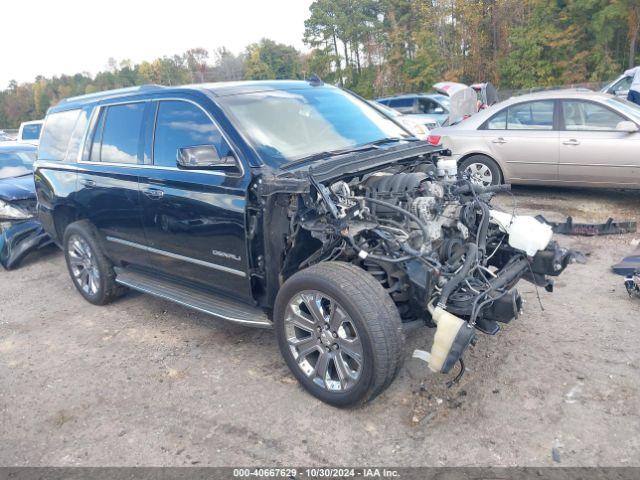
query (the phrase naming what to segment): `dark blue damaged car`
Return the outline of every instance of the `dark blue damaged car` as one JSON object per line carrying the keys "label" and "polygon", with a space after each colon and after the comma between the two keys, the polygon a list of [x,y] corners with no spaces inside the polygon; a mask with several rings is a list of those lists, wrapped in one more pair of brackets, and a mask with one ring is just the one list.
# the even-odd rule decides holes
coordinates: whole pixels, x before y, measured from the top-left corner
{"label": "dark blue damaged car", "polygon": [[7,269],[16,268],[25,256],[34,250],[42,247],[50,243],[49,237],[43,230],[39,221],[34,218],[36,203],[33,169],[37,149],[35,146],[13,142],[1,142],[0,147],[0,264]]}

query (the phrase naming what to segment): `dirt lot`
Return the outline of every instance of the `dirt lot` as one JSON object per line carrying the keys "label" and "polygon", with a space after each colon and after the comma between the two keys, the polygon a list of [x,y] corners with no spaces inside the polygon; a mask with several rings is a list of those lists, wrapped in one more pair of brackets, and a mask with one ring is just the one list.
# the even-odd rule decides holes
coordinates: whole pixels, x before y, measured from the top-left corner
{"label": "dirt lot", "polygon": [[[571,266],[558,280],[555,294],[542,293],[542,312],[531,284],[520,283],[526,302],[524,315],[494,337],[482,336],[467,357],[468,370],[459,385],[447,390],[444,377],[430,374],[420,361],[409,359],[413,348],[429,349],[433,332],[421,328],[408,340],[407,363],[390,389],[371,404],[357,410],[336,410],[308,396],[295,382],[280,357],[272,333],[227,324],[161,300],[134,293],[107,307],[96,307],[84,302],[71,286],[61,254],[53,249],[40,255],[15,272],[0,272],[0,465],[251,465],[272,464],[305,465],[554,465],[640,465],[640,328],[640,299],[629,299],[619,278],[608,267],[632,249],[630,242],[640,234],[598,238],[560,237],[562,243],[589,253],[588,264]],[[640,193],[610,191],[585,193],[568,190],[519,188],[514,191],[520,212],[542,213],[555,220],[571,214],[578,221],[604,221],[609,215],[619,219],[638,219]],[[497,199],[505,208],[511,204],[510,196]]]}

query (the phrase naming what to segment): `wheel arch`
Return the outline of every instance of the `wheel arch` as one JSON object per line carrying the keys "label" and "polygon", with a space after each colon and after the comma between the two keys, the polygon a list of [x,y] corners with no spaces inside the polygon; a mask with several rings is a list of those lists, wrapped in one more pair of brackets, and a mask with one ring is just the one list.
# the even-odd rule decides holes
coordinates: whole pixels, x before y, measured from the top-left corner
{"label": "wheel arch", "polygon": [[482,156],[487,158],[494,162],[498,169],[501,175],[502,182],[505,183],[506,181],[506,173],[501,164],[492,156],[485,152],[478,151],[474,152],[470,152],[465,154],[459,158],[457,164],[459,168],[462,162],[471,157],[476,156]]}
{"label": "wheel arch", "polygon": [[80,213],[80,209],[72,205],[66,204],[55,206],[53,213],[53,221],[58,244],[62,244],[65,230],[69,224],[84,218],[84,216]]}

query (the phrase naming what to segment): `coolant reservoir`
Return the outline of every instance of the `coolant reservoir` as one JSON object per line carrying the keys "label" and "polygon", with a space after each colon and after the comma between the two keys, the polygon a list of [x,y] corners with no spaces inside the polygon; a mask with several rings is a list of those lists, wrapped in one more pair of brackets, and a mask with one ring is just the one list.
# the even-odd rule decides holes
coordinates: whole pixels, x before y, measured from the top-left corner
{"label": "coolant reservoir", "polygon": [[437,327],[428,361],[428,365],[431,370],[435,372],[446,373],[451,369],[462,355],[475,335],[475,331],[467,322],[439,307],[432,312],[432,320],[436,323]]}
{"label": "coolant reservoir", "polygon": [[516,216],[503,212],[491,210],[490,214],[492,221],[498,225],[500,229],[509,235],[508,240],[508,244],[515,249],[523,251],[529,256],[533,256],[539,251],[545,249],[551,240],[553,233],[551,226],[541,222],[531,216]]}

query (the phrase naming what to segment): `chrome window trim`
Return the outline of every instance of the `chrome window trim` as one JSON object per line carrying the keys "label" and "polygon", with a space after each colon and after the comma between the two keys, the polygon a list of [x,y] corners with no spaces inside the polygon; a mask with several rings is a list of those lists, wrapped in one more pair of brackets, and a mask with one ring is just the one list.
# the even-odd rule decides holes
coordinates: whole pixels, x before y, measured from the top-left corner
{"label": "chrome window trim", "polygon": [[[140,100],[125,101],[105,104],[94,107],[84,138],[84,143],[78,154],[77,164],[96,165],[117,166],[154,169],[197,173],[236,178],[242,178],[245,174],[244,164],[227,135],[210,113],[199,104],[191,99],[176,97],[163,97],[161,98],[156,98]],[[193,104],[205,113],[205,114],[218,130],[237,160],[241,171],[237,174],[231,174],[222,171],[208,170],[185,170],[175,167],[157,166],[153,164],[138,163],[134,164],[103,162],[98,162],[87,160],[82,160],[85,150],[88,148],[87,143],[89,132],[93,130],[100,113],[103,108],[120,105],[136,103],[155,102],[159,105],[160,101],[180,101]],[[156,123],[158,108],[156,108],[154,118],[152,142],[155,142]],[[153,163],[154,147],[152,143],[152,155],[151,160]]]}
{"label": "chrome window trim", "polygon": [[115,237],[107,236],[105,240],[112,242],[149,252],[154,253],[176,259],[213,269],[236,275],[244,278],[247,276],[246,272],[221,265],[185,256],[162,250]]}

